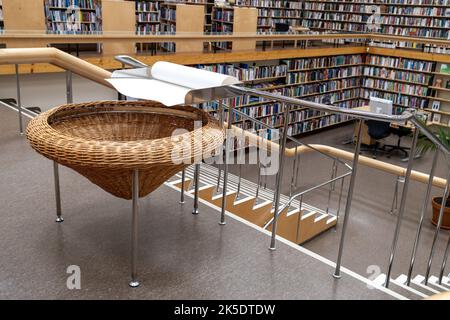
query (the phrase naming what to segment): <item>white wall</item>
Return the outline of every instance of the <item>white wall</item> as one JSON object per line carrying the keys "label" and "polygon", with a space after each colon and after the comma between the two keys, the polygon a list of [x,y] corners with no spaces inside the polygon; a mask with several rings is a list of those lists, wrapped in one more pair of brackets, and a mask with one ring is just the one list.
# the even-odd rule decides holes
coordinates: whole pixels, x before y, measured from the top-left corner
{"label": "white wall", "polygon": [[[65,73],[49,73],[47,74],[28,74],[20,76],[22,103],[24,107],[39,106],[44,111],[56,106],[66,103],[66,81]],[[89,80],[73,75],[73,95],[75,103],[82,102],[87,102],[99,100],[117,100],[117,92]],[[14,74],[0,77],[0,98],[16,98],[16,80]]]}

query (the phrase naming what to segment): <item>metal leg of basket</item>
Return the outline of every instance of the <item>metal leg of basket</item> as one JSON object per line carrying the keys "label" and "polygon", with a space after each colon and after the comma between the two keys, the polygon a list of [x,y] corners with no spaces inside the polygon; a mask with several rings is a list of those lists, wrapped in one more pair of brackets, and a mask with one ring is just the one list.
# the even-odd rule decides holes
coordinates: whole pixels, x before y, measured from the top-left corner
{"label": "metal leg of basket", "polygon": [[135,288],[141,285],[137,279],[137,267],[138,245],[138,212],[139,190],[139,172],[136,168],[133,172],[132,185],[132,221],[131,244],[131,280],[129,283],[129,287]]}
{"label": "metal leg of basket", "polygon": [[192,213],[192,214],[197,215],[199,214],[199,208],[198,210],[199,200],[199,186],[200,168],[200,164],[196,164],[195,166],[194,179],[194,207]]}
{"label": "metal leg of basket", "polygon": [[55,194],[56,208],[56,216],[57,214],[56,222],[59,223],[63,222],[64,220],[62,216],[61,202],[60,191],[59,171],[58,163],[54,161],[53,163],[54,177]]}

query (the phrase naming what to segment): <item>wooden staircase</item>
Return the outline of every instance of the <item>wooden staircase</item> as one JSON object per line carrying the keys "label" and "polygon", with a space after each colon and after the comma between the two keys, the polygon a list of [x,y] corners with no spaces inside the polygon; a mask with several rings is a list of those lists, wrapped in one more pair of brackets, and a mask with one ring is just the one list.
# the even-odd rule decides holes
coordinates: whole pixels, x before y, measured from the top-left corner
{"label": "wooden staircase", "polygon": [[[274,191],[261,188],[259,193],[258,200],[255,196],[257,185],[245,179],[241,179],[241,191],[238,200],[237,193],[238,177],[229,173],[226,207],[227,211],[248,221],[260,227],[266,227],[270,231],[272,227],[271,220],[273,217],[273,205]],[[321,233],[333,227],[337,224],[337,218],[333,215],[303,203],[300,211],[298,208],[300,204],[298,201],[293,201],[291,207],[284,210],[279,216],[277,230],[277,235],[297,244],[301,244],[311,239]],[[217,188],[218,170],[212,166],[201,164],[201,171],[199,189],[199,198],[212,204],[220,209],[222,205],[222,191],[217,192]],[[186,170],[185,191],[192,194],[194,193],[192,182],[193,181],[194,169],[191,167]],[[177,190],[181,190],[181,172],[170,181],[166,183]],[[279,202],[282,204],[288,202],[288,197],[283,194]]]}

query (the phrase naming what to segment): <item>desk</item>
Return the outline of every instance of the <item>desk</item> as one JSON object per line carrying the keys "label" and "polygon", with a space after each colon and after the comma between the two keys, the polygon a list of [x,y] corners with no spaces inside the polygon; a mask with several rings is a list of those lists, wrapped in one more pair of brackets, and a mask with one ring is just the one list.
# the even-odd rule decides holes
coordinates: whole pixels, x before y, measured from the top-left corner
{"label": "desk", "polygon": [[[370,146],[371,145],[373,145],[377,142],[368,135],[368,129],[367,124],[363,123],[361,140],[362,144]],[[401,127],[409,129],[414,130],[414,126],[410,125],[412,124],[408,122],[404,123],[391,123],[391,127],[395,128],[399,128]],[[353,108],[353,110],[358,110],[370,112],[370,107],[368,106],[360,106],[362,107]],[[354,135],[354,141],[356,141],[357,135],[357,126],[355,126]]]}

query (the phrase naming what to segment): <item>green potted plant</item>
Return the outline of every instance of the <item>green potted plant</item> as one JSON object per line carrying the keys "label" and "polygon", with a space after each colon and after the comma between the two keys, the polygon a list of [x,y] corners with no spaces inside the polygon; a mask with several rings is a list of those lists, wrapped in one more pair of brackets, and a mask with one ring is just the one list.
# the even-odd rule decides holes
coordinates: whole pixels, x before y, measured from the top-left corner
{"label": "green potted plant", "polygon": [[[425,135],[420,135],[417,146],[418,150],[422,155],[430,151],[436,150],[436,145],[431,142]],[[433,211],[432,224],[437,225],[438,220],[440,211],[442,206],[443,197],[433,197],[432,202]],[[445,128],[439,127],[436,132],[436,137],[445,145],[450,149],[450,128]],[[442,229],[450,229],[450,196],[446,201],[442,223]],[[450,164],[449,169],[450,171]]]}

